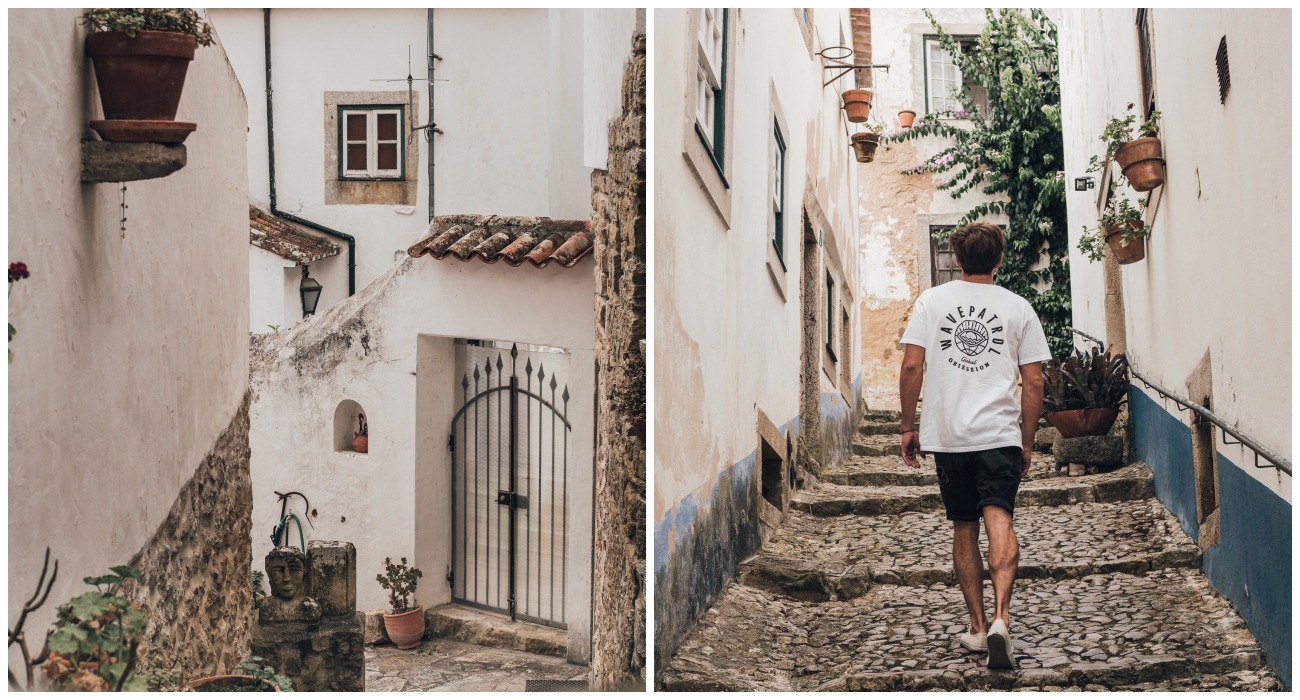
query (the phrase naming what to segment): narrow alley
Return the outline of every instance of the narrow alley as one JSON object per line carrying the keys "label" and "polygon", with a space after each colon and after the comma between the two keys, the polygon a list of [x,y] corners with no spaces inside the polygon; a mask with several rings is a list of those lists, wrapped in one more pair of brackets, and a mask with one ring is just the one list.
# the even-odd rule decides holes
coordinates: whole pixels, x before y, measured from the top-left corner
{"label": "narrow alley", "polygon": [[[1016,528],[1022,552],[1012,605],[1011,633],[1018,671],[986,671],[984,655],[965,651],[956,641],[968,622],[951,563],[951,527],[944,517],[931,457],[917,471],[906,466],[899,455],[898,414],[873,410],[859,427],[853,457],[795,496],[785,521],[759,553],[742,564],[740,579],[730,584],[684,642],[663,676],[665,689],[746,691],[929,690],[1275,690],[1280,685],[1246,626],[1228,602],[1211,590],[1194,543],[1154,495],[1151,472],[1138,462],[1107,473],[1070,477],[1058,472],[1053,456],[1037,452],[1017,502]],[[991,587],[985,583],[986,601],[991,604]]]}

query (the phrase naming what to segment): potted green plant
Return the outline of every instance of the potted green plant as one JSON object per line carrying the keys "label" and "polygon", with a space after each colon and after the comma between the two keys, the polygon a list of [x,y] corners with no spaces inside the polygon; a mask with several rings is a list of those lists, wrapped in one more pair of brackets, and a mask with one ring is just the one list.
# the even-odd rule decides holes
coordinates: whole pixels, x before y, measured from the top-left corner
{"label": "potted green plant", "polygon": [[1123,176],[1136,192],[1148,192],[1164,183],[1164,163],[1159,135],[1160,112],[1154,109],[1145,121],[1138,125],[1135,136],[1134,127],[1138,116],[1132,112],[1134,106],[1131,102],[1127,107],[1128,114],[1121,118],[1112,118],[1103,131],[1101,138],[1107,145],[1104,159],[1095,156],[1091,159],[1089,171],[1099,171],[1104,162],[1113,160],[1119,164]]}
{"label": "potted green plant", "polygon": [[[1120,265],[1141,261],[1145,256],[1145,239],[1151,235],[1151,231],[1144,220],[1142,211],[1131,204],[1127,198],[1121,198],[1108,203],[1096,229],[1089,230],[1084,226],[1084,233],[1079,240],[1078,249],[1093,261],[1100,261],[1104,256],[1106,247],[1102,245],[1103,241],[1115,254]],[[1137,202],[1139,207],[1145,206],[1145,200],[1140,198]]]}
{"label": "potted green plant", "polygon": [[861,89],[851,89],[841,93],[844,104],[843,109],[845,110],[848,121],[855,123],[861,123],[866,122],[869,116],[873,94],[871,90]]}
{"label": "potted green plant", "polygon": [[384,559],[385,573],[377,575],[377,580],[383,588],[389,591],[389,600],[392,612],[383,614],[385,629],[391,641],[401,649],[409,649],[418,646],[425,632],[425,622],[422,606],[412,600],[418,581],[423,575],[420,569],[408,566],[406,557],[402,557],[399,564],[393,563],[390,557]]}
{"label": "potted green plant", "polygon": [[102,8],[86,10],[81,17],[90,30],[85,43],[86,52],[92,61],[105,119],[91,121],[91,127],[107,141],[181,143],[196,127],[195,123],[175,121],[188,67],[197,47],[213,44],[212,28],[191,8]]}
{"label": "potted green plant", "polygon": [[47,656],[40,668],[60,689],[87,691],[147,691],[147,681],[135,672],[140,658],[140,647],[148,620],[143,608],[119,595],[124,580],[141,578],[141,572],[129,566],[111,566],[112,574],[86,578],[82,580],[96,589],[77,596],[57,609],[56,619],[46,639]]}
{"label": "potted green plant", "polygon": [[882,123],[869,123],[864,125],[865,131],[855,133],[851,135],[851,143],[854,149],[857,161],[863,163],[872,162],[882,134],[885,128]]}
{"label": "potted green plant", "polygon": [[1054,358],[1044,364],[1044,384],[1043,405],[1046,418],[1065,438],[1107,434],[1118,416],[1119,408],[1127,399],[1129,383],[1127,358],[1124,354],[1114,356],[1100,347],[1094,347],[1090,353],[1079,351],[1064,360]]}
{"label": "potted green plant", "polygon": [[292,679],[277,672],[263,657],[254,656],[240,664],[237,670],[243,672],[204,677],[190,681],[187,686],[195,691],[206,692],[293,692]]}

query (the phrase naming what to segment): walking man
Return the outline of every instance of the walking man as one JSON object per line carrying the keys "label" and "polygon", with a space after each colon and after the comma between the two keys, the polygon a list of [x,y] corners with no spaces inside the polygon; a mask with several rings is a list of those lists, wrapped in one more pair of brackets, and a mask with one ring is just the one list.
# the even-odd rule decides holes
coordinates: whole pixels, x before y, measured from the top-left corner
{"label": "walking man", "polygon": [[[1042,362],[1051,357],[1042,327],[1029,302],[992,282],[1006,243],[1000,227],[978,221],[954,231],[949,238],[963,278],[927,290],[918,297],[901,343],[905,346],[900,383],[902,407],[901,442],[903,459],[910,467],[919,467],[918,452],[933,453],[947,519],[953,522],[953,564],[970,618],[969,630],[958,639],[967,650],[988,653],[987,668],[1014,668],[1009,611],[1020,551],[1013,525],[1015,499],[1021,481],[1029,469],[1035,431],[1042,404]],[[988,539],[988,565],[995,594],[992,624],[985,616],[979,534],[981,516]],[[917,403],[924,383],[924,410],[919,430],[915,420]],[[1022,384],[1020,406],[1015,399],[1017,376]]]}

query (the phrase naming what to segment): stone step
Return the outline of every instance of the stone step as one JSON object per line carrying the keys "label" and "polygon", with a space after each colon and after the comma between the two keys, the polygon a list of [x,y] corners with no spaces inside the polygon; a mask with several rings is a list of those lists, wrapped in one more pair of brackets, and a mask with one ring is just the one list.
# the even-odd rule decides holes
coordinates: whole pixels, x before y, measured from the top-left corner
{"label": "stone step", "polygon": [[[897,453],[888,455],[868,456],[854,455],[840,464],[825,470],[820,476],[822,481],[847,486],[915,486],[938,485],[933,456],[925,455],[920,458],[921,466],[917,468],[909,467]],[[1031,470],[1024,480],[1031,481],[1061,477],[1066,475],[1066,471],[1059,468],[1053,456],[1037,453],[1031,455]]]}
{"label": "stone step", "polygon": [[855,437],[852,447],[853,454],[860,456],[874,456],[901,455],[901,443],[898,435],[876,435],[866,436],[859,434]]}
{"label": "stone step", "polygon": [[[847,486],[824,482],[806,491],[798,493],[791,499],[791,507],[810,514],[825,517],[848,515],[868,516],[897,514],[906,512],[942,510],[943,506],[937,486]],[[1105,503],[1148,499],[1155,496],[1150,472],[1146,465],[1138,463],[1108,473],[1075,477],[1049,476],[1024,482],[1017,497],[1017,507],[1039,505],[1064,505],[1076,503]]]}
{"label": "stone step", "polygon": [[851,601],[824,603],[798,601],[743,585],[730,584],[682,645],[662,676],[665,690],[895,690],[1075,687],[1184,686],[1199,678],[1263,670],[1262,653],[1244,623],[1197,569],[1165,569],[1141,574],[1100,574],[1069,581],[1018,581],[1012,610],[1012,634],[1017,671],[985,670],[986,655],[966,652],[956,641],[966,624],[966,609],[956,586],[875,586],[867,595]]}
{"label": "stone step", "polygon": [[[870,517],[848,516],[828,518],[793,512],[757,556],[741,565],[741,583],[802,600],[846,600],[865,595],[872,584],[902,584],[920,586],[957,583],[951,561],[952,526],[941,511]],[[1200,551],[1158,499],[1133,502],[1017,508],[1015,523],[1021,546],[1018,580],[1066,579],[1101,573],[1139,574],[1162,568],[1200,566]],[[987,552],[987,537],[981,532],[981,552]]]}
{"label": "stone step", "polygon": [[[862,420],[874,422],[897,422],[901,420],[901,411],[889,410],[866,410],[863,415]],[[919,421],[920,413],[918,409],[915,419]]]}
{"label": "stone step", "polygon": [[858,433],[862,435],[888,435],[896,437],[900,435],[901,425],[898,421],[892,422],[864,422],[859,425],[858,429]]}
{"label": "stone step", "polygon": [[562,658],[567,657],[567,631],[522,621],[511,621],[508,617],[456,604],[449,604],[436,607],[426,611],[427,636],[446,638],[477,645],[509,649]]}

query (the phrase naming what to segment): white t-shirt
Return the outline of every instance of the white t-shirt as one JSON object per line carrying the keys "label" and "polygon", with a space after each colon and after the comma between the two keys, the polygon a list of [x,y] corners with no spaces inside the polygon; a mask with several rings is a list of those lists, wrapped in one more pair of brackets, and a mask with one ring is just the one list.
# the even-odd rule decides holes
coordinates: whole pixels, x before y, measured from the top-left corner
{"label": "white t-shirt", "polygon": [[1031,305],[1023,298],[999,286],[955,280],[924,291],[917,300],[901,343],[925,347],[924,408],[919,429],[922,452],[965,452],[1022,445],[1019,423],[1021,409],[1014,395],[1021,365],[1050,359],[1051,354],[1039,320]]}

